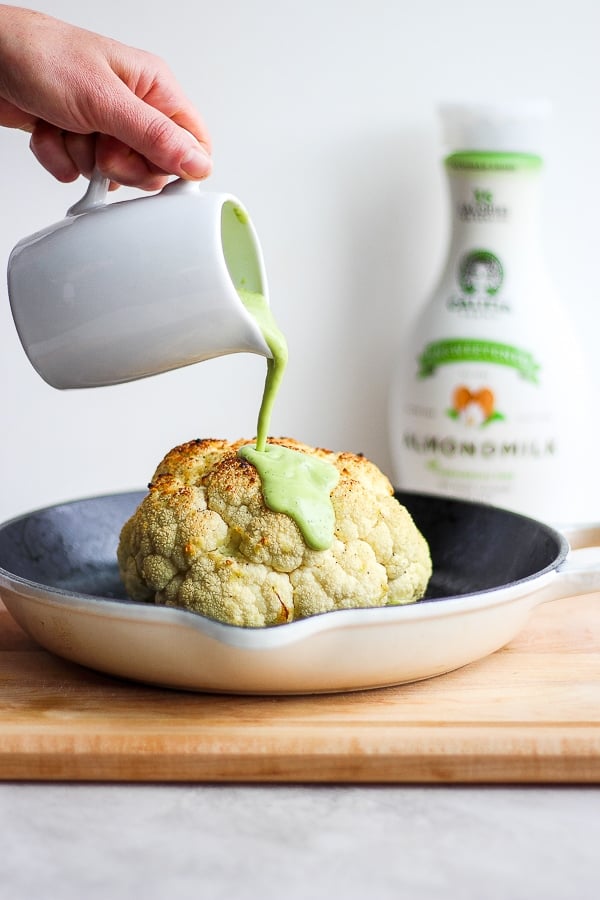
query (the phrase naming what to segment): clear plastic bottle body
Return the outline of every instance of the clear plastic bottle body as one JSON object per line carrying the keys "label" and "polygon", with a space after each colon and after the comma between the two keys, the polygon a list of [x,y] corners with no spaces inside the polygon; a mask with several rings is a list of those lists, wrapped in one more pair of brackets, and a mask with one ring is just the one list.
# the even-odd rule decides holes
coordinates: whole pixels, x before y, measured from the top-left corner
{"label": "clear plastic bottle body", "polygon": [[500,152],[464,152],[451,155],[446,161],[450,185],[452,232],[446,265],[438,284],[399,355],[391,392],[390,431],[396,484],[404,488],[489,502],[558,524],[584,519],[581,491],[581,457],[588,400],[587,381],[578,344],[569,319],[549,278],[541,246],[539,228],[541,159],[535,155]]}

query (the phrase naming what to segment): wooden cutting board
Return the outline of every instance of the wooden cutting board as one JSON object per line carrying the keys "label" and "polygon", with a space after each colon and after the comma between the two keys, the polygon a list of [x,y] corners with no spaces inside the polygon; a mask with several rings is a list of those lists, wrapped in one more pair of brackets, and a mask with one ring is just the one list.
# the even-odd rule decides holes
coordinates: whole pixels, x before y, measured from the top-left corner
{"label": "wooden cutting board", "polygon": [[151,688],[108,677],[56,658],[38,647],[18,628],[0,602],[0,778],[8,780],[348,782],[583,782],[600,782],[600,593],[546,604],[535,611],[527,628],[505,650],[453,673],[416,684],[343,695],[263,698],[192,694]]}

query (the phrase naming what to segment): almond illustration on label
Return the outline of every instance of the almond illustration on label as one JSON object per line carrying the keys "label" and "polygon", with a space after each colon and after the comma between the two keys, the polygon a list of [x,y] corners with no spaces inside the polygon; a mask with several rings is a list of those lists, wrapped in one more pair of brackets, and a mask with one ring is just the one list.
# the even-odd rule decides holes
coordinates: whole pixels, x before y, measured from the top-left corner
{"label": "almond illustration on label", "polygon": [[452,407],[448,411],[449,416],[469,427],[482,427],[494,421],[503,420],[504,416],[497,411],[494,393],[489,387],[483,387],[478,390],[474,391],[461,384],[454,389],[452,397]]}

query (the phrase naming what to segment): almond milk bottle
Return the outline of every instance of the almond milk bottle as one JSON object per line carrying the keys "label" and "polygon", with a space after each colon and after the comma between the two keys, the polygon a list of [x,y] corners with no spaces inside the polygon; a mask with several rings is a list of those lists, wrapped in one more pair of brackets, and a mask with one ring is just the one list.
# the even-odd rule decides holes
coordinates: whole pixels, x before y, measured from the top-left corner
{"label": "almond milk bottle", "polygon": [[451,237],[446,263],[438,284],[399,355],[391,393],[390,426],[396,484],[402,488],[487,502],[560,525],[585,519],[585,490],[581,487],[589,442],[586,425],[591,420],[588,387],[581,353],[566,312],[556,295],[544,261],[540,237],[540,186],[543,164],[539,151],[548,110],[543,103],[498,107],[444,106],[441,111],[448,153],[445,164],[450,189]]}

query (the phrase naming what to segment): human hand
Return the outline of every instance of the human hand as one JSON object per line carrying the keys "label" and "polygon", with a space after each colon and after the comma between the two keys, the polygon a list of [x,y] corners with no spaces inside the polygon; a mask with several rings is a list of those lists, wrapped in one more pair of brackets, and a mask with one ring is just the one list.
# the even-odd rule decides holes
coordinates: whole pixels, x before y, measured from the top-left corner
{"label": "human hand", "polygon": [[210,139],[200,115],[186,97],[169,68],[159,57],[33,11],[0,4],[0,125],[31,132],[30,147],[41,164],[61,182],[73,182],[81,173],[89,179],[95,170],[111,181],[111,186],[127,185],[153,191],[161,188],[171,173],[187,179],[202,179],[211,172]]}

